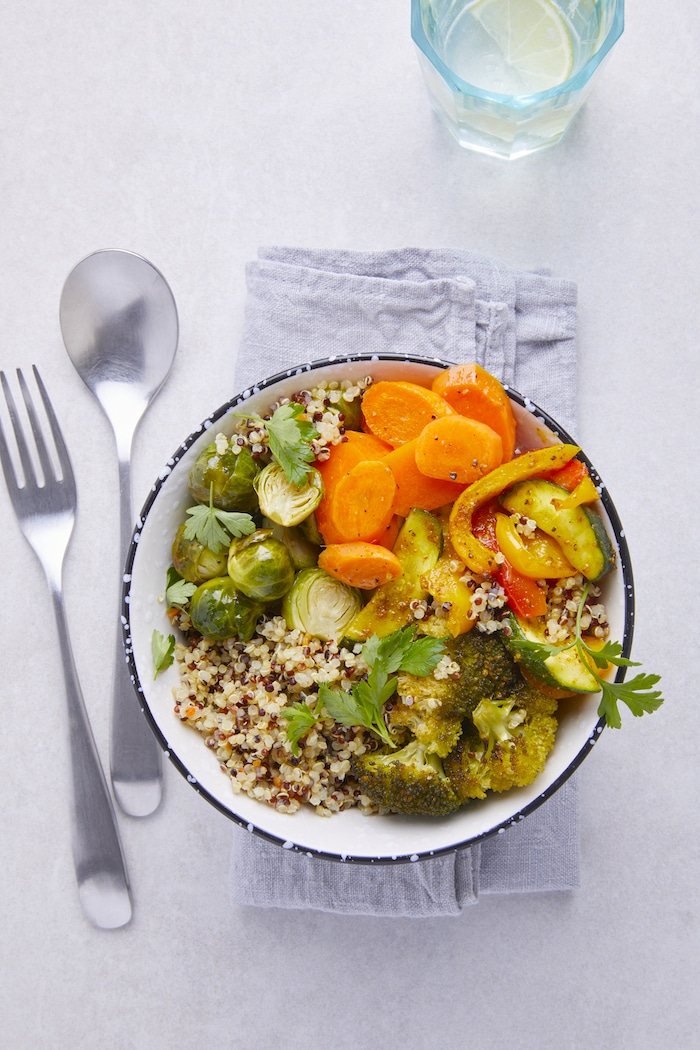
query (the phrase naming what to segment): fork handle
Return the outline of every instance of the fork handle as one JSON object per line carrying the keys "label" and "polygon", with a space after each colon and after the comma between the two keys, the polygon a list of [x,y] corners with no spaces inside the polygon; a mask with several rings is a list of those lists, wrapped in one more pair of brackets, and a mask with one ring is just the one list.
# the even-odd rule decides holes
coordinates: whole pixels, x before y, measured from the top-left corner
{"label": "fork handle", "polygon": [[[112,784],[116,800],[123,812],[135,817],[147,816],[158,807],[162,796],[162,756],[159,744],[149,727],[141,710],[126,661],[120,626],[116,641],[112,701],[111,747],[110,759]],[[120,503],[120,548],[123,564],[131,539],[132,526],[130,488],[130,459],[128,451],[118,446]]]}
{"label": "fork handle", "polygon": [[84,912],[99,927],[109,929],[123,926],[129,921],[132,911],[128,877],[114,810],[90,724],[74,661],[60,588],[51,586],[52,595],[62,657],[70,741],[72,784],[72,846],[80,899]]}

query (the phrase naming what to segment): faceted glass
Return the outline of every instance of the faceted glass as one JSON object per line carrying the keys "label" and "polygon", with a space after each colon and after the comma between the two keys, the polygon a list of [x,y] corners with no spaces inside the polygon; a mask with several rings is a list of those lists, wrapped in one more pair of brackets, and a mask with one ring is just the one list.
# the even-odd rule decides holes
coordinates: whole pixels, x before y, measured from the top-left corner
{"label": "faceted glass", "polygon": [[593,76],[624,30],[624,0],[412,0],[412,33],[431,104],[461,146],[510,160],[558,143],[590,92]]}

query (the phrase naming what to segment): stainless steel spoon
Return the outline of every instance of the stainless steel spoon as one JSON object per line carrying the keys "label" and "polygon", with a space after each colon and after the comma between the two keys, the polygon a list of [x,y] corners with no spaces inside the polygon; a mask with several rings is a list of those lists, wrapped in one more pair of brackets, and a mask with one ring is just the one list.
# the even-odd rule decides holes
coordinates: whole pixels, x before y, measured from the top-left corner
{"label": "stainless steel spoon", "polygon": [[[131,452],[134,434],[142,416],[168,376],[177,349],[179,328],[176,304],[167,281],[151,263],[137,254],[121,250],[106,250],[94,252],[76,265],[66,280],[60,299],[60,324],[66,349],[78,373],[104,410],[114,431],[119,464],[120,516],[120,565],[124,564],[133,526],[131,503]],[[127,667],[119,629],[118,633],[113,688],[111,743],[111,778],[116,800],[123,811],[131,816],[146,816],[158,808],[162,793],[162,759],[159,746],[140,709]]]}

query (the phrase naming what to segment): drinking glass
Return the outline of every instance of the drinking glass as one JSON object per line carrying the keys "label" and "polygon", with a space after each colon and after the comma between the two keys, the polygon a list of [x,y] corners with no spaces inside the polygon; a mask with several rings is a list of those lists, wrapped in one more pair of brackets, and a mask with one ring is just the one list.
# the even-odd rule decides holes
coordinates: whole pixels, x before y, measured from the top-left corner
{"label": "drinking glass", "polygon": [[588,96],[594,74],[622,34],[624,22],[624,0],[412,0],[412,36],[432,105],[462,147],[494,156],[513,160],[557,143]]}

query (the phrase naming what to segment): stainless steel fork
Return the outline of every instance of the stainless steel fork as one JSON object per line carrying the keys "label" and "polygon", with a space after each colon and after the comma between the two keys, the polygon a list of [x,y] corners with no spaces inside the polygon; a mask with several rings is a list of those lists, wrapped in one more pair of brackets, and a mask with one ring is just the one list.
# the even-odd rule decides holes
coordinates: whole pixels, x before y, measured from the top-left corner
{"label": "stainless steel fork", "polygon": [[15,437],[20,471],[15,470],[7,441],[0,422],[0,458],[12,504],[22,531],[43,567],[53,602],[64,672],[72,787],[72,847],[80,900],[85,914],[99,928],[115,928],[125,925],[132,915],[128,878],[113,806],[90,725],[73,656],[63,602],[62,584],[64,556],[73,530],[77,501],[76,488],[71,462],[52,406],[38,371],[32,367],[51,433],[59,470],[55,469],[44,431],[22,372],[18,368],[17,376],[40,468],[37,472],[8,380],[2,371],[0,377]]}

